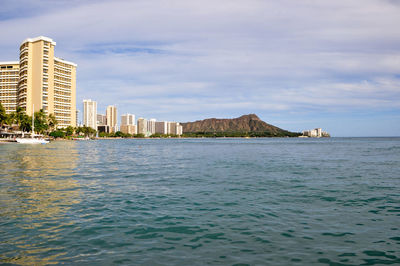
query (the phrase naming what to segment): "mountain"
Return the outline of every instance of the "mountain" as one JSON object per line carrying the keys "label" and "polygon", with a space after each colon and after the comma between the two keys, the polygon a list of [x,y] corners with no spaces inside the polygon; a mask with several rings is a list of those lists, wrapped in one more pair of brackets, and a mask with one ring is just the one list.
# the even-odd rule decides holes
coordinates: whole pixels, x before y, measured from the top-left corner
{"label": "mountain", "polygon": [[298,133],[290,132],[269,124],[261,120],[257,115],[253,114],[247,114],[249,115],[244,115],[237,118],[229,119],[222,119],[212,118],[193,122],[181,123],[183,129],[183,133],[198,133],[202,132],[225,133],[229,132],[244,133],[263,133],[259,136],[294,136],[295,133],[296,137]]}

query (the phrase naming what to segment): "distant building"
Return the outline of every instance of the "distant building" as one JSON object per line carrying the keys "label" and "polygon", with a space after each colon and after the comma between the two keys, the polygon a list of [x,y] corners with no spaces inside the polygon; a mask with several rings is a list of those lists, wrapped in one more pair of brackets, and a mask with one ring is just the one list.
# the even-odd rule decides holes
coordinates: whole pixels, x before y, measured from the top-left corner
{"label": "distant building", "polygon": [[84,126],[90,127],[96,130],[97,130],[97,102],[90,99],[86,100],[83,100],[83,122]]}
{"label": "distant building", "polygon": [[137,134],[137,126],[135,125],[121,125],[120,128],[120,130],[122,133],[134,135]]}
{"label": "distant building", "polygon": [[175,122],[168,122],[168,134],[175,135],[182,135],[182,127],[179,123]]}
{"label": "distant building", "polygon": [[102,126],[107,124],[106,121],[106,115],[101,114],[97,114],[97,124],[98,126]]}
{"label": "distant building", "polygon": [[177,135],[180,136],[183,134],[183,126],[178,123],[177,130]]}
{"label": "distant building", "polygon": [[107,133],[111,133],[110,131],[110,127],[106,125],[98,125],[97,129],[99,133],[102,132]]}
{"label": "distant building", "polygon": [[19,61],[13,61],[11,62],[0,62],[0,102],[4,108],[7,114],[9,114],[16,111],[17,103],[17,96],[19,76]]}
{"label": "distant building", "polygon": [[110,134],[111,133],[118,131],[117,120],[117,110],[116,106],[111,105],[107,107],[106,112],[106,123],[108,127],[109,125],[110,130]]}
{"label": "distant building", "polygon": [[164,134],[168,134],[168,122],[164,121],[159,121],[161,122],[155,122],[155,133]]}
{"label": "distant building", "polygon": [[135,115],[131,114],[126,114],[121,116],[121,126],[124,125],[135,125]]}
{"label": "distant building", "polygon": [[137,121],[137,134],[142,134],[146,136],[150,135],[148,134],[147,125],[147,120],[144,118],[139,118]]}
{"label": "distant building", "polygon": [[78,127],[79,124],[78,120],[79,122],[79,110],[76,110],[76,123],[75,127]]}
{"label": "distant building", "polygon": [[156,132],[155,126],[156,124],[156,119],[153,118],[153,119],[148,120],[147,123],[147,130],[149,135],[155,134]]}
{"label": "distant building", "polygon": [[306,137],[317,137],[315,138],[324,137],[330,137],[330,134],[327,132],[321,130],[323,129],[319,128],[314,128],[316,129],[303,131],[303,136]]}

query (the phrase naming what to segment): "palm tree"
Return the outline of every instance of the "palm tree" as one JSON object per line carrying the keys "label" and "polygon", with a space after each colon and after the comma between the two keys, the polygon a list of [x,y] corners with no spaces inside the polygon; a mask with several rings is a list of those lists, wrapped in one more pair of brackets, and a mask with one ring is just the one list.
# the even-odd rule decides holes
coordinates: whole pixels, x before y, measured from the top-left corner
{"label": "palm tree", "polygon": [[21,130],[21,124],[23,120],[24,122],[26,115],[21,107],[17,107],[15,112],[11,115],[13,115],[13,122],[14,122],[19,125],[19,126]]}
{"label": "palm tree", "polygon": [[19,127],[21,131],[27,132],[31,131],[32,125],[32,118],[29,116],[25,114],[24,113],[20,121]]}
{"label": "palm tree", "polygon": [[7,115],[5,110],[1,103],[0,104],[0,126],[2,126],[5,122],[6,124],[6,122],[8,115]]}
{"label": "palm tree", "polygon": [[69,127],[65,128],[66,135],[69,136],[73,135],[74,131],[74,128],[71,126],[67,126]]}
{"label": "palm tree", "polygon": [[47,120],[49,131],[53,131],[57,125],[58,124],[58,120],[57,122],[55,115],[54,117],[54,114],[49,114],[47,118]]}
{"label": "palm tree", "polygon": [[48,128],[47,119],[46,120],[46,115],[43,110],[41,108],[39,112],[35,112],[34,122],[35,124],[35,131],[42,134],[46,132]]}

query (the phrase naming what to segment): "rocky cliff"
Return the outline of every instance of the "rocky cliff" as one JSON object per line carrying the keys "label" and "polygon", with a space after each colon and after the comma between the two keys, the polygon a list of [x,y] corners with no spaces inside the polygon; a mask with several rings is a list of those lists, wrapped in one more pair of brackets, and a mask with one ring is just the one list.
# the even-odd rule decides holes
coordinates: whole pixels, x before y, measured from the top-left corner
{"label": "rocky cliff", "polygon": [[273,135],[285,135],[288,131],[279,128],[275,126],[269,124],[261,120],[257,115],[253,114],[245,115],[240,117],[232,119],[218,119],[214,118],[197,121],[193,122],[181,123],[184,133],[209,132],[267,132]]}

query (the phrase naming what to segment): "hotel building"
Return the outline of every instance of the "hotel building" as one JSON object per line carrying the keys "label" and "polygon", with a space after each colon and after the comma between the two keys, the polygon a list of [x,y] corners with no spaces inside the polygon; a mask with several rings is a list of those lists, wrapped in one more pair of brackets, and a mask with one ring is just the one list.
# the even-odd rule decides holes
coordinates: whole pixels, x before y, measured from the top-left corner
{"label": "hotel building", "polygon": [[111,134],[112,133],[118,131],[117,124],[117,110],[116,106],[113,106],[111,105],[107,107],[106,112],[106,124],[109,128]]}
{"label": "hotel building", "polygon": [[182,127],[179,123],[175,122],[168,122],[168,134],[175,135],[180,135],[178,136],[182,135]]}
{"label": "hotel building", "polygon": [[121,116],[121,123],[120,130],[122,133],[129,134],[133,134],[131,135],[137,134],[137,128],[135,124],[135,115],[131,114],[126,114]]}
{"label": "hotel building", "polygon": [[80,112],[77,108],[76,113],[76,123],[75,127],[78,127],[79,125],[79,112]]}
{"label": "hotel building", "polygon": [[138,134],[142,134],[146,136],[149,136],[147,128],[147,119],[143,118],[139,118],[137,121],[137,132]]}
{"label": "hotel building", "polygon": [[[1,78],[0,81],[0,102],[5,106],[8,113],[15,111],[16,107],[20,107],[30,116],[36,111],[43,109],[46,114],[54,114],[58,122],[58,127],[76,126],[76,69],[77,65],[54,56],[54,48],[56,44],[52,39],[41,36],[36,38],[29,38],[23,41],[20,47],[20,51],[19,62],[6,62],[0,63]],[[18,69],[18,78],[17,85],[15,85],[16,73]]]}
{"label": "hotel building", "polygon": [[151,135],[156,133],[155,126],[156,128],[155,124],[156,126],[156,119],[153,118],[153,119],[148,120],[147,123],[147,130],[149,135]]}
{"label": "hotel building", "polygon": [[164,134],[168,134],[168,122],[164,121],[159,121],[161,122],[155,122],[155,133]]}
{"label": "hotel building", "polygon": [[319,128],[314,128],[316,129],[303,131],[303,136],[306,137],[314,137],[318,138],[323,137],[328,137],[331,135],[327,132],[321,130],[323,129]]}
{"label": "hotel building", "polygon": [[97,124],[98,126],[102,126],[106,125],[106,116],[102,114],[97,114]]}
{"label": "hotel building", "polygon": [[11,62],[0,62],[0,102],[4,108],[7,114],[9,114],[16,111],[17,103],[17,96],[19,76],[19,61],[13,61]]}
{"label": "hotel building", "polygon": [[96,130],[97,130],[97,103],[98,102],[90,100],[83,100],[83,111],[84,109],[83,116],[83,122],[84,126],[90,127]]}
{"label": "hotel building", "polygon": [[135,115],[131,114],[126,114],[121,116],[121,125],[135,125]]}

